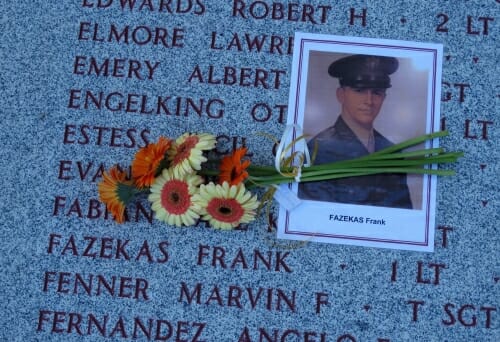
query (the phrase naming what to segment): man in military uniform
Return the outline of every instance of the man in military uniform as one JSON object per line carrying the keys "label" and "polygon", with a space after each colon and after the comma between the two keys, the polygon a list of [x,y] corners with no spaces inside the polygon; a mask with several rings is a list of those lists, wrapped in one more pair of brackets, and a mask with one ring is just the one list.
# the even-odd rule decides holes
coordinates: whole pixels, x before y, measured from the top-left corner
{"label": "man in military uniform", "polygon": [[[391,87],[390,75],[396,71],[399,65],[398,60],[392,57],[361,55],[352,55],[333,62],[329,67],[328,71],[329,75],[339,79],[340,86],[336,92],[336,96],[341,106],[341,113],[335,124],[316,135],[308,144],[311,151],[316,140],[318,148],[315,164],[322,164],[337,161],[352,159],[380,150],[394,144],[373,128],[373,123],[378,115],[386,95],[386,89]],[[299,197],[303,199],[343,203],[412,209],[412,205],[405,174],[376,174],[376,175],[353,177],[324,181],[304,183],[299,184]]]}

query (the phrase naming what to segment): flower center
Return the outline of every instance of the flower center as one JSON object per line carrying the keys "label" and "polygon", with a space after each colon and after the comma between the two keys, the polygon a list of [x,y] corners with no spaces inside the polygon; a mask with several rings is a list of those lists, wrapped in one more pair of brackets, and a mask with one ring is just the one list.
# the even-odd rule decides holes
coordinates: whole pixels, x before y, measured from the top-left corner
{"label": "flower center", "polygon": [[231,208],[224,207],[220,207],[219,210],[219,211],[222,215],[226,215],[226,216],[231,214]]}
{"label": "flower center", "polygon": [[219,221],[223,222],[228,223],[238,222],[244,214],[244,210],[240,203],[234,199],[213,198],[215,199],[210,200],[208,204],[206,209],[209,214],[214,218]]}
{"label": "flower center", "polygon": [[240,174],[239,170],[235,167],[234,166],[231,170],[231,176],[230,174],[231,180],[231,181],[236,179]]}
{"label": "flower center", "polygon": [[191,202],[189,191],[187,183],[179,180],[171,180],[166,182],[162,189],[161,194],[161,204],[164,209],[170,214],[176,215],[180,215],[184,213],[189,209]]}
{"label": "flower center", "polygon": [[180,198],[179,194],[177,193],[172,193],[171,192],[170,197],[171,202],[175,203],[179,202]]}

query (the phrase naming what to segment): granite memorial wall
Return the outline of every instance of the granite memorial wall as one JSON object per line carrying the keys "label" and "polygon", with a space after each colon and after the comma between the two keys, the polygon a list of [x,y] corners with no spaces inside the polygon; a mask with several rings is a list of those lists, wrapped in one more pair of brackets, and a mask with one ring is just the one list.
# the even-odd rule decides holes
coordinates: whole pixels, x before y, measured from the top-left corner
{"label": "granite memorial wall", "polygon": [[[498,0],[387,1],[119,0],[39,1],[4,2],[1,23],[1,85],[3,198],[2,203],[2,314],[0,334],[3,341],[319,341],[323,342],[472,341],[500,341],[499,304],[500,293],[499,240],[500,166],[498,116],[498,25],[500,4]],[[276,145],[269,135],[279,140],[286,125],[295,32],[443,44],[440,126],[451,134],[439,142],[446,149],[464,151],[464,157],[450,167],[457,175],[437,179],[434,252],[425,252],[276,239],[277,202],[254,221],[229,231],[216,230],[201,222],[191,227],[172,227],[154,219],[148,201],[138,201],[127,207],[125,224],[117,224],[98,198],[97,186],[106,170],[117,163],[127,171],[136,150],[163,136],[176,137],[186,132],[207,132],[217,136],[216,153],[222,156],[244,145],[252,162],[273,165]]]}

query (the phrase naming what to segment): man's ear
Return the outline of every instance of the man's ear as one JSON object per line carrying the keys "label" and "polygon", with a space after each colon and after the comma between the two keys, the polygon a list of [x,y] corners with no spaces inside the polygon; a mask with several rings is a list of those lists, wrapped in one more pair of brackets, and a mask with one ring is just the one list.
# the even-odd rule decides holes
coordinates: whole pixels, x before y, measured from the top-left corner
{"label": "man's ear", "polygon": [[340,104],[343,104],[344,100],[344,88],[340,87],[338,87],[336,91],[336,95],[337,99]]}

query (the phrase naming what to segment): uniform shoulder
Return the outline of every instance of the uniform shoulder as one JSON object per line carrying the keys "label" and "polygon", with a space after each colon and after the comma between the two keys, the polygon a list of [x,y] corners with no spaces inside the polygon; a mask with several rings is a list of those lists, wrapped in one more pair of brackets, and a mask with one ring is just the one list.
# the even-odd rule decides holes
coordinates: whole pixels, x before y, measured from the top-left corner
{"label": "uniform shoulder", "polygon": [[321,139],[330,138],[336,134],[337,132],[335,125],[332,125],[314,136],[313,139]]}
{"label": "uniform shoulder", "polygon": [[376,130],[374,130],[374,136],[376,144],[377,149],[380,149],[392,146],[394,143],[384,136],[379,132]]}
{"label": "uniform shoulder", "polygon": [[321,131],[321,132],[314,136],[312,140],[317,139],[330,139],[334,137],[338,136],[342,134],[346,131],[346,126],[344,122],[340,116],[337,119],[334,124]]}

